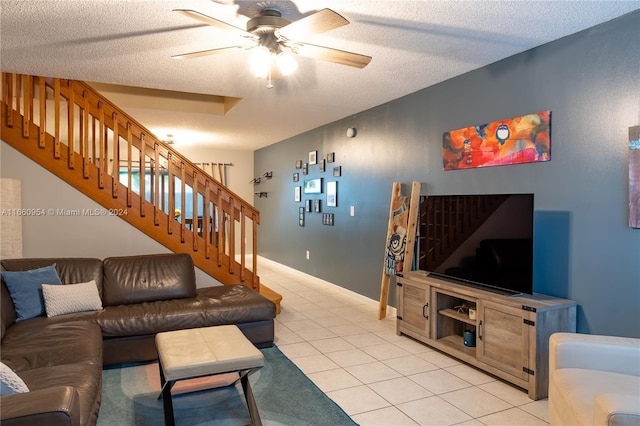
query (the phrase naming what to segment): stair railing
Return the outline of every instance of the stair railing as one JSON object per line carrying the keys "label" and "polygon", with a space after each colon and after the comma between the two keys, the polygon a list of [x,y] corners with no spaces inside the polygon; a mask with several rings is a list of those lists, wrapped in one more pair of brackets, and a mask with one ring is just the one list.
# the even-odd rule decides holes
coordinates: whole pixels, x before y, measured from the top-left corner
{"label": "stair railing", "polygon": [[[196,265],[225,284],[241,283],[259,291],[259,279],[257,275],[257,229],[260,214],[256,209],[186,158],[88,85],[79,81],[6,73],[2,73],[2,139],[24,153],[31,152],[39,163],[107,208],[126,209],[127,214],[120,216],[174,251],[191,253]],[[250,245],[251,265],[246,265],[247,245]]]}

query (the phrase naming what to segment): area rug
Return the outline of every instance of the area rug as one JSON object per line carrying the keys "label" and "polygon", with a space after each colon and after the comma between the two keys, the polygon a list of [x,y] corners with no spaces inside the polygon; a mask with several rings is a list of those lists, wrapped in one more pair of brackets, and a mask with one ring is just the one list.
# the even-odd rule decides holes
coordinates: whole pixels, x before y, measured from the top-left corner
{"label": "area rug", "polygon": [[[263,425],[334,426],[355,424],[343,410],[329,398],[292,363],[275,345],[261,350],[265,358],[265,366],[249,377]],[[108,368],[103,371],[103,391],[98,426],[156,426],[164,424],[162,400],[158,399],[160,388],[158,367],[157,362]],[[234,378],[219,376],[213,379],[195,381],[174,389],[173,403],[176,426],[233,426],[250,424],[250,418],[240,384],[223,386]],[[212,389],[211,386],[222,386]]]}

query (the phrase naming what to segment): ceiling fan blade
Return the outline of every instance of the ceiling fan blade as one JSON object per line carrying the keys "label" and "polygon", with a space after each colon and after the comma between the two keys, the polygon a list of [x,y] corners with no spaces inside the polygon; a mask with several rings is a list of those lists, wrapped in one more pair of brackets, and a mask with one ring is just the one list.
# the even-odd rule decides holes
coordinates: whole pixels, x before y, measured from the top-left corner
{"label": "ceiling fan blade", "polygon": [[326,8],[313,14],[285,26],[276,31],[276,36],[289,40],[300,41],[316,34],[318,34],[349,24],[349,21],[331,9]]}
{"label": "ceiling fan blade", "polygon": [[260,39],[255,35],[250,33],[240,28],[220,20],[216,19],[193,10],[185,9],[174,9],[173,11],[184,15],[185,16],[198,20],[204,23],[226,31],[229,31],[238,35],[255,40]]}
{"label": "ceiling fan blade", "polygon": [[297,43],[294,45],[289,46],[293,52],[302,56],[327,61],[358,68],[363,68],[371,62],[372,57],[351,52],[320,46],[303,43]]}
{"label": "ceiling fan blade", "polygon": [[182,54],[176,55],[171,56],[171,58],[176,59],[190,59],[205,56],[213,55],[217,54],[226,53],[232,50],[239,49],[244,49],[244,46],[232,46],[230,47],[218,48]]}

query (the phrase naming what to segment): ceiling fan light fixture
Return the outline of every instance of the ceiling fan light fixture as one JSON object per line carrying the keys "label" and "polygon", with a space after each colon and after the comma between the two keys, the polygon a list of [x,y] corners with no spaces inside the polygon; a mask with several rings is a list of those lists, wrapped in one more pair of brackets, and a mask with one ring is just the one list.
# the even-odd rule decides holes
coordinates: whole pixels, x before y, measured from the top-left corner
{"label": "ceiling fan light fixture", "polygon": [[298,64],[296,60],[291,56],[282,52],[276,56],[276,63],[279,69],[283,76],[287,76],[293,73],[297,70]]}
{"label": "ceiling fan light fixture", "polygon": [[268,75],[271,68],[271,53],[268,48],[263,46],[259,46],[252,50],[249,60],[250,64],[250,71],[258,78],[266,78]]}

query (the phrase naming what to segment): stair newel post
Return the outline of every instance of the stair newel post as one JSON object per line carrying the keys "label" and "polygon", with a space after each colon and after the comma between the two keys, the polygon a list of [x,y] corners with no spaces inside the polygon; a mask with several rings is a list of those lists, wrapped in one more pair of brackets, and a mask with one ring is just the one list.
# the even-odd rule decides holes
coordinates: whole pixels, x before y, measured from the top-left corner
{"label": "stair newel post", "polygon": [[54,159],[60,159],[60,139],[61,129],[60,131],[61,123],[60,117],[61,115],[61,94],[60,79],[56,78],[54,80],[54,146],[53,153]]}
{"label": "stair newel post", "polygon": [[193,251],[198,251],[198,227],[199,223],[198,216],[198,174],[194,169],[193,173],[192,196],[192,225],[191,229],[192,233],[192,241]]}
{"label": "stair newel post", "polygon": [[89,100],[85,90],[83,93],[84,106],[83,104],[82,137],[81,152],[82,160],[83,178],[88,179],[89,177],[89,161],[90,157],[89,146]]}
{"label": "stair newel post", "polygon": [[140,135],[140,139],[139,178],[140,212],[140,217],[145,217],[145,211],[144,206],[146,198],[146,139],[145,134],[141,132]]}
{"label": "stair newel post", "polygon": [[159,215],[160,193],[160,184],[161,174],[159,151],[159,144],[154,142],[154,181],[153,185],[154,191],[154,198],[153,202],[154,210],[154,225],[157,226],[159,225]]}
{"label": "stair newel post", "polygon": [[181,185],[181,201],[180,205],[182,213],[180,224],[180,228],[181,242],[184,243],[185,241],[185,220],[186,216],[185,215],[186,211],[185,206],[186,202],[185,189],[185,175],[186,177],[185,165],[182,160],[180,163],[180,169],[181,177],[180,175]]}
{"label": "stair newel post", "polygon": [[75,125],[74,117],[75,109],[75,95],[72,81],[68,81],[69,89],[69,98],[67,104],[67,135],[68,133],[67,142],[68,164],[68,168],[73,170],[75,167],[75,133],[74,135]]}
{"label": "stair newel post", "polygon": [[118,114],[114,111],[112,116],[113,122],[113,155],[112,162],[113,160],[112,171],[112,198],[118,198],[117,189],[119,181],[119,161],[120,157],[119,152],[119,131]]}
{"label": "stair newel post", "polygon": [[252,215],[252,231],[253,235],[252,246],[252,260],[253,282],[253,288],[259,288],[259,282],[257,272],[257,258],[258,236],[257,231],[258,221],[257,216],[254,212]]}
{"label": "stair newel post", "polygon": [[106,143],[106,137],[105,137],[107,130],[106,126],[104,124],[104,110],[102,102],[98,102],[98,111],[99,119],[98,117],[99,147],[99,162],[98,181],[98,185],[99,189],[104,189],[104,174],[107,166],[106,155],[107,150]]}
{"label": "stair newel post", "polygon": [[235,197],[229,197],[230,211],[229,234],[229,265],[228,267],[231,274],[235,274],[235,224],[236,214]]}
{"label": "stair newel post", "polygon": [[211,241],[211,223],[210,200],[210,183],[209,179],[205,178],[205,181],[203,195],[203,222],[202,226],[203,231],[202,235],[204,240],[205,254],[205,259],[210,259]]}
{"label": "stair newel post", "polygon": [[29,138],[29,129],[31,120],[33,116],[33,102],[31,94],[33,78],[29,75],[22,75],[23,83],[23,102],[24,108],[22,118],[23,116],[22,125],[22,134],[23,138]]}
{"label": "stair newel post", "polygon": [[217,237],[217,254],[217,263],[218,267],[222,267],[222,257],[224,252],[225,238],[226,214],[223,207],[223,202],[222,198],[221,189],[218,184],[217,191],[218,211],[217,230],[218,228]]}
{"label": "stair newel post", "polygon": [[[130,208],[132,207],[132,182],[133,178],[132,161],[132,140],[131,123],[127,122],[127,186],[126,199],[127,207]],[[140,179],[143,179],[143,175],[139,173]]]}
{"label": "stair newel post", "polygon": [[38,77],[39,99],[39,133],[38,144],[39,148],[43,149],[45,148],[46,122],[46,82],[44,77]]}
{"label": "stair newel post", "polygon": [[167,233],[171,236],[173,233],[173,223],[175,219],[175,186],[174,175],[172,169],[172,153],[169,151],[167,154],[167,162],[168,184],[168,212]]}
{"label": "stair newel post", "polygon": [[245,265],[246,245],[244,242],[246,241],[245,220],[245,207],[240,205],[240,212],[239,216],[240,226],[240,231],[241,235],[240,238],[241,242],[240,247],[240,276],[241,282],[245,282],[246,279],[245,274]]}

